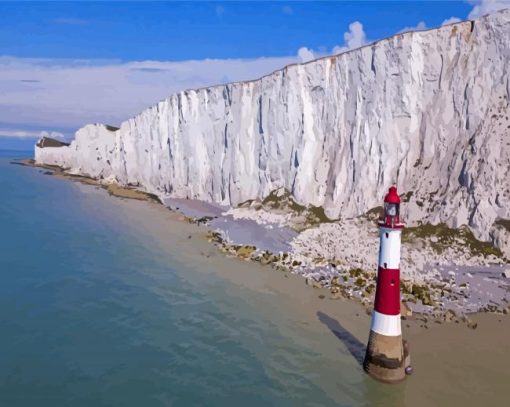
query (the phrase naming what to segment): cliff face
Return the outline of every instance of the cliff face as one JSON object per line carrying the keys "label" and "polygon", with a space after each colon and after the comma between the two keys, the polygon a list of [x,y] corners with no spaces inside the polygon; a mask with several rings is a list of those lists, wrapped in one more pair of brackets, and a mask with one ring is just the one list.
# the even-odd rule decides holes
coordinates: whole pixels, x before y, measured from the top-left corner
{"label": "cliff face", "polygon": [[299,203],[323,206],[330,217],[358,215],[378,205],[390,184],[396,182],[409,201],[406,205],[408,221],[446,222],[454,228],[467,223],[480,239],[489,239],[489,231],[497,218],[510,218],[510,24],[510,9],[473,21],[464,22],[424,32],[405,33],[344,54],[288,67],[255,81],[180,92],[122,123],[118,130],[101,125],[88,125],[78,131],[71,146],[35,148],[36,162],[63,166],[78,174],[115,179],[120,183],[137,185],[152,193],[235,205],[248,199],[262,198],[279,187],[288,189]]}

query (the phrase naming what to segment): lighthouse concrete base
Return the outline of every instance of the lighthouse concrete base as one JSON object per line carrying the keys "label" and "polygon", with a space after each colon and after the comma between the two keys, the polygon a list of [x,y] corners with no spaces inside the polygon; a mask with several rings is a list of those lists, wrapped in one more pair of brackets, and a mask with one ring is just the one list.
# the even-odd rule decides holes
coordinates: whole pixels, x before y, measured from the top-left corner
{"label": "lighthouse concrete base", "polygon": [[403,342],[401,335],[395,336],[388,336],[382,335],[371,330],[368,343],[364,362],[363,366],[365,371],[374,378],[385,383],[396,383],[404,380],[406,376],[405,369],[405,359]]}

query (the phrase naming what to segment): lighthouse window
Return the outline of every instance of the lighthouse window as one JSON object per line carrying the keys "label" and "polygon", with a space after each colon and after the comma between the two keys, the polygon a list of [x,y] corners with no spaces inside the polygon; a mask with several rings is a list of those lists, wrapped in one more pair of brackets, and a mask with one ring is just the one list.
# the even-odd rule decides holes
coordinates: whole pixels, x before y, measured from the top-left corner
{"label": "lighthouse window", "polygon": [[395,285],[395,281],[392,279],[390,283],[391,286],[394,286]]}
{"label": "lighthouse window", "polygon": [[396,216],[397,212],[396,204],[388,204],[387,207],[387,215],[390,216]]}
{"label": "lighthouse window", "polygon": [[387,239],[389,236],[389,235],[386,231],[385,236]]}
{"label": "lighthouse window", "polygon": [[399,204],[397,203],[385,203],[385,207],[384,208],[385,212],[385,216],[395,217],[399,215]]}

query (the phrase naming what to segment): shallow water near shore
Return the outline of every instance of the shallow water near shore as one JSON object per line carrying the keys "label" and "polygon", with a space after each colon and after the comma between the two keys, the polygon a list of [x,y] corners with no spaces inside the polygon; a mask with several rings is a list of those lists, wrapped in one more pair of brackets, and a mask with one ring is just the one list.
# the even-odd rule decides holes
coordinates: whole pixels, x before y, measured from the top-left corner
{"label": "shallow water near shore", "polygon": [[360,364],[369,327],[369,317],[356,302],[317,298],[328,293],[305,286],[304,279],[252,263],[224,257],[204,237],[207,229],[183,222],[178,215],[152,203],[114,198],[99,188],[41,174],[37,169],[9,164],[10,158],[0,156],[0,226],[0,270],[4,281],[0,286],[0,312],[3,330],[0,336],[0,405],[12,406],[55,405],[92,406],[239,405],[254,406],[267,405],[352,406],[449,405],[454,401],[473,406],[483,400],[497,400],[504,392],[507,356],[496,348],[508,342],[508,318],[501,316],[482,316],[476,332],[459,325],[433,326],[426,330],[414,324],[408,330],[416,373],[401,385],[389,386],[377,383],[363,373]]}

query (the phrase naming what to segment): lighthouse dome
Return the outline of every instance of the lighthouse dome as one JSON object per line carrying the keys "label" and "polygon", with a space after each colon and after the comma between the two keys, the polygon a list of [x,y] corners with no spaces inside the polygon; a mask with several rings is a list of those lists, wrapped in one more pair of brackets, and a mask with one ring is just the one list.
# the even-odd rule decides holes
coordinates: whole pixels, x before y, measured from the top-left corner
{"label": "lighthouse dome", "polygon": [[400,198],[397,191],[397,187],[394,185],[389,188],[389,191],[385,197],[384,200],[385,203],[389,203],[400,204]]}

